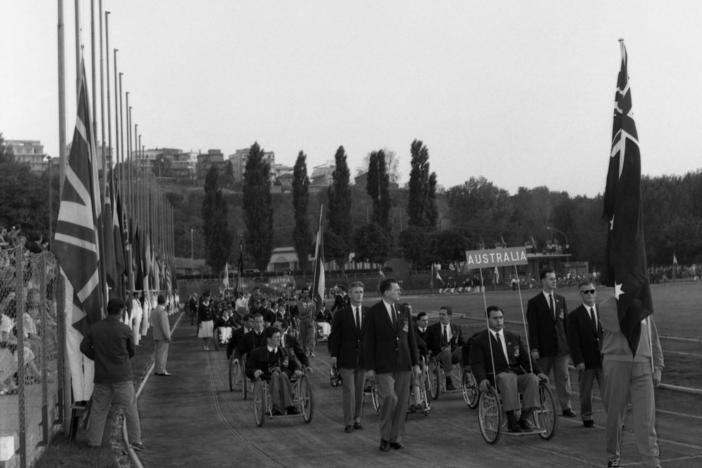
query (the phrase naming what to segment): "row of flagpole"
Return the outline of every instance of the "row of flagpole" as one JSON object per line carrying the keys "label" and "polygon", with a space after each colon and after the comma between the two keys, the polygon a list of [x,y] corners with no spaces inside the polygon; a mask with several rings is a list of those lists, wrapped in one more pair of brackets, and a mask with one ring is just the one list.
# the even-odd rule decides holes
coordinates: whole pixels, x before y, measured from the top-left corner
{"label": "row of flagpole", "polygon": [[[64,408],[70,407],[70,403],[88,400],[92,392],[92,363],[79,352],[78,346],[87,327],[104,316],[108,297],[126,299],[127,293],[136,294],[144,292],[147,301],[154,292],[172,293],[174,286],[174,214],[172,206],[146,169],[144,144],[130,104],[130,92],[124,89],[124,74],[118,68],[118,48],[110,49],[110,11],[103,11],[103,0],[98,0],[96,25],[96,0],[90,0],[90,65],[91,89],[89,94],[85,59],[81,39],[81,0],[74,0],[76,52],[76,123],[70,154],[66,154],[66,118],[64,1],[58,0],[58,51],[59,139],[61,199],[52,247],[60,267],[63,280],[58,310],[60,323],[65,324],[66,361],[68,366],[64,388],[73,390],[63,392]],[[64,412],[64,424],[68,415]]]}

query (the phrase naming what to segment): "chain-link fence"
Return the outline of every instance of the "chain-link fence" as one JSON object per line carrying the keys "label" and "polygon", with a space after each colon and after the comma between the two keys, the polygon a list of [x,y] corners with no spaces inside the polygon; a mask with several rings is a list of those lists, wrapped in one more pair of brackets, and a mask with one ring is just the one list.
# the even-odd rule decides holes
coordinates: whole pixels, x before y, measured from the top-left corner
{"label": "chain-link fence", "polygon": [[6,461],[15,456],[19,456],[19,467],[29,465],[28,454],[34,453],[36,445],[48,443],[54,423],[62,418],[62,398],[60,381],[62,377],[63,359],[59,336],[60,323],[57,319],[58,268],[54,256],[48,252],[33,253],[21,246],[0,250],[0,416],[0,434],[1,446],[0,461]]}

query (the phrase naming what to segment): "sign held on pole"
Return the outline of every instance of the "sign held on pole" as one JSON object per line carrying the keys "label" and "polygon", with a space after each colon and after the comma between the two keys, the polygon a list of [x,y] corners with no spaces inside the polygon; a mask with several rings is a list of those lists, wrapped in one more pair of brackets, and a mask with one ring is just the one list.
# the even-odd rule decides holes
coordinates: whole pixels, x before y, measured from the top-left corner
{"label": "sign held on pole", "polygon": [[519,265],[526,265],[528,262],[525,247],[511,247],[509,248],[483,249],[481,250],[466,251],[466,263],[465,268],[470,269],[500,267]]}

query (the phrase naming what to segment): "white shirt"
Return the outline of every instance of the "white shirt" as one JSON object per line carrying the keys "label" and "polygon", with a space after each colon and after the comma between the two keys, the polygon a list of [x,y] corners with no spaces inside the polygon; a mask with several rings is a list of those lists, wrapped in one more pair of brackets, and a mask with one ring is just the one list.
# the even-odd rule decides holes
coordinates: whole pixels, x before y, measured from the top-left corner
{"label": "white shirt", "polygon": [[[352,310],[353,319],[359,329],[360,328],[361,328],[363,318],[362,317],[362,306],[360,305],[357,306],[353,305],[351,306]],[[358,309],[358,323],[356,323],[356,315]]]}
{"label": "white shirt", "polygon": [[394,323],[393,310],[393,305],[387,302],[383,299],[383,303],[385,306],[389,316],[391,323]]}
{"label": "white shirt", "polygon": [[452,333],[451,329],[450,324],[441,324],[442,328],[442,332],[445,333],[447,343],[451,341],[452,337]]}

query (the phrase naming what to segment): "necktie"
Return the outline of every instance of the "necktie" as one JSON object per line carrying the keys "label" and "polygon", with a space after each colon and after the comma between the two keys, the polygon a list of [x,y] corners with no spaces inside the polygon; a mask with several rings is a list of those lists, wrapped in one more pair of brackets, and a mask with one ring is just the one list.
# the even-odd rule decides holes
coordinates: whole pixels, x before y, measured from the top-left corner
{"label": "necktie", "polygon": [[391,306],[392,312],[393,326],[396,326],[397,322],[397,315],[396,310],[394,305]]}
{"label": "necktie", "polygon": [[446,325],[442,325],[442,346],[446,346],[448,342],[447,332],[446,329]]}
{"label": "necktie", "polygon": [[509,361],[507,358],[506,351],[505,353],[505,348],[503,347],[503,343],[499,333],[495,333],[495,336],[500,349],[502,352],[503,356],[505,356],[505,359],[509,365]]}
{"label": "necktie", "polygon": [[594,306],[590,308],[590,315],[596,332],[598,329],[597,317],[595,308]]}
{"label": "necktie", "polygon": [[555,307],[553,293],[549,294],[550,306],[552,314],[554,318],[555,321],[556,317],[556,312]]}
{"label": "necktie", "polygon": [[355,315],[357,331],[358,329],[360,332],[361,327],[360,318],[359,307],[355,307]]}

